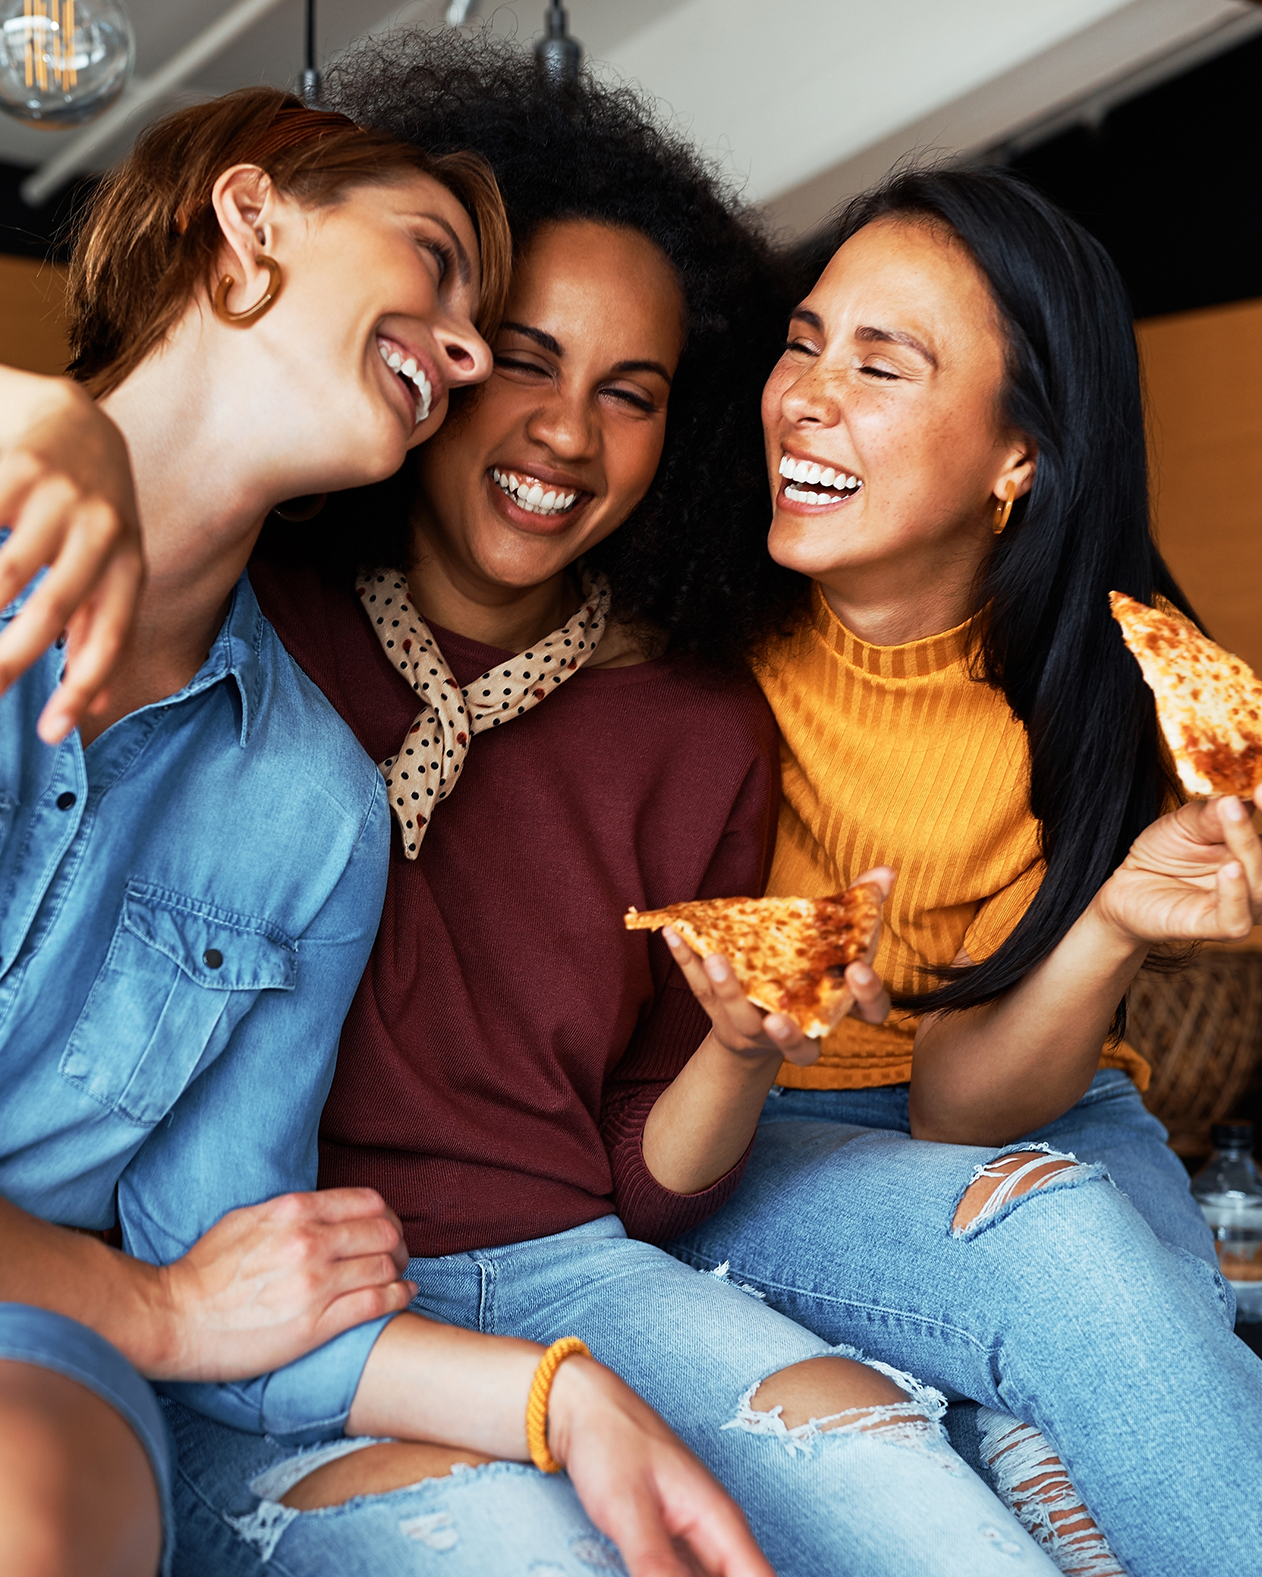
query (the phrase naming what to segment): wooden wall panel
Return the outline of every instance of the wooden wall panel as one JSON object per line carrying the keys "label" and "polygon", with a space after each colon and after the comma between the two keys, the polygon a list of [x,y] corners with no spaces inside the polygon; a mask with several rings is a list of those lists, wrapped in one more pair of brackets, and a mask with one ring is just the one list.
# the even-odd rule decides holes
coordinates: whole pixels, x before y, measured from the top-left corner
{"label": "wooden wall panel", "polygon": [[67,348],[62,317],[64,285],[64,275],[57,266],[25,258],[0,255],[0,362],[20,369],[44,373],[57,373],[63,371],[67,358]]}
{"label": "wooden wall panel", "polygon": [[1148,393],[1157,530],[1163,553],[1215,639],[1262,673],[1262,300],[1143,321],[1137,326]]}
{"label": "wooden wall panel", "polygon": [[[1148,320],[1137,325],[1147,389],[1157,532],[1163,553],[1213,637],[1262,674],[1262,301],[1252,301]],[[1257,927],[1243,947],[1262,948],[1262,927]]]}

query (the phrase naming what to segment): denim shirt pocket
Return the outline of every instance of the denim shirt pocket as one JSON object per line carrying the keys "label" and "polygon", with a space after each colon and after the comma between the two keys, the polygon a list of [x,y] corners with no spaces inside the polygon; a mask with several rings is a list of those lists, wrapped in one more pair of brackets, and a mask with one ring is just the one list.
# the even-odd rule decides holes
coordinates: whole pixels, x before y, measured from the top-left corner
{"label": "denim shirt pocket", "polygon": [[275,927],[160,888],[134,882],[127,885],[120,918],[106,957],[68,1040],[59,1065],[62,1076],[91,1099],[134,1124],[152,1128],[178,1100],[217,1030],[225,1037],[262,990],[293,990],[296,974],[296,945]]}

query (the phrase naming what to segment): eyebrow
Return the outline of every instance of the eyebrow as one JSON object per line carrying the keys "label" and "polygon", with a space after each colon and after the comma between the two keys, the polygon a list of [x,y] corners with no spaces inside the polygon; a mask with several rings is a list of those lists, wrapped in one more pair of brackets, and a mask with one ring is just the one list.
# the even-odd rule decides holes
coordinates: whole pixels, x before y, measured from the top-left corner
{"label": "eyebrow", "polygon": [[[931,367],[938,369],[938,359],[927,346],[915,336],[903,330],[888,329],[872,326],[861,326],[855,332],[855,338],[861,342],[870,343],[894,343],[906,346],[922,356]],[[823,332],[824,324],[818,313],[799,305],[791,314],[792,319],[800,320]]]}
{"label": "eyebrow", "polygon": [[445,232],[451,241],[456,255],[458,275],[462,284],[468,284],[472,278],[472,266],[467,252],[460,238],[448,220],[439,214],[427,211],[416,213],[415,217],[427,219],[436,224]]}
{"label": "eyebrow", "polygon": [[510,330],[516,332],[533,341],[544,349],[562,359],[565,353],[559,342],[551,335],[542,330],[514,320],[504,320],[501,324],[501,330]]}
{"label": "eyebrow", "polygon": [[861,342],[894,343],[902,345],[916,352],[935,370],[938,366],[937,358],[927,346],[915,336],[903,330],[889,329],[871,326],[861,326],[855,330],[855,338]]}
{"label": "eyebrow", "polygon": [[[505,320],[501,325],[501,329],[516,332],[529,339],[560,359],[566,354],[559,342],[545,331],[515,320]],[[611,371],[617,374],[624,374],[636,372],[649,372],[660,376],[669,387],[672,382],[670,373],[663,364],[652,360],[626,360],[615,364]]]}

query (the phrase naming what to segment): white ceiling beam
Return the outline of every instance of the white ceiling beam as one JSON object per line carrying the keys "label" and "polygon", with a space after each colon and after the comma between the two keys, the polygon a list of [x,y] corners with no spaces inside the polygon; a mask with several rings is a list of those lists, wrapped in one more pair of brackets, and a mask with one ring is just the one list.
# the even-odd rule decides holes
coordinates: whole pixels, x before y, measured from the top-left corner
{"label": "white ceiling beam", "polygon": [[682,128],[711,153],[722,154],[746,182],[746,195],[757,202],[771,199],[961,96],[1008,73],[1126,5],[1128,0],[954,0],[947,4],[907,0],[799,0],[770,6],[766,0],[686,0],[685,4],[619,44],[617,74],[636,80],[670,106]]}
{"label": "white ceiling beam", "polygon": [[29,206],[39,206],[66,181],[92,167],[93,156],[123,130],[130,118],[145,106],[170,94],[277,5],[281,0],[240,0],[167,61],[163,67],[144,79],[135,78],[113,106],[22,182],[19,193]]}

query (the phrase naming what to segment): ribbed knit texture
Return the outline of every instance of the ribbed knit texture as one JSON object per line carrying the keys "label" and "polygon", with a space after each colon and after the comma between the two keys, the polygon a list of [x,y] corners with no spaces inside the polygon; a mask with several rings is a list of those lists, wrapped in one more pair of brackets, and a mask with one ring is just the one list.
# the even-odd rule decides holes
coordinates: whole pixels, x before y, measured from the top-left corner
{"label": "ribbed knit texture", "polygon": [[[782,800],[769,896],[817,896],[841,890],[866,869],[886,863],[898,872],[874,966],[894,993],[930,988],[936,982],[925,966],[949,965],[962,950],[977,963],[995,951],[1023,915],[1043,876],[1038,823],[1029,808],[1029,758],[1025,732],[1000,693],[970,676],[966,659],[967,625],[902,646],[876,647],[859,640],[840,623],[815,585],[809,621],[772,652],[759,678],[782,731]],[[880,1027],[848,1017],[823,1043],[819,1062],[805,1069],[785,1064],[778,1082],[793,1088],[860,1088],[910,1080],[916,1018],[896,1013]],[[1100,1065],[1124,1068],[1142,1090],[1148,1085],[1149,1067],[1128,1045],[1105,1050]]]}

